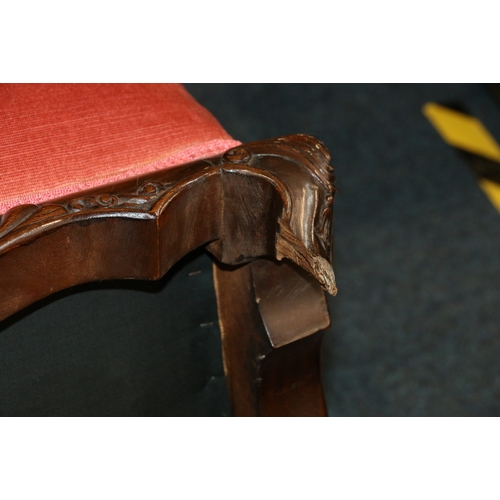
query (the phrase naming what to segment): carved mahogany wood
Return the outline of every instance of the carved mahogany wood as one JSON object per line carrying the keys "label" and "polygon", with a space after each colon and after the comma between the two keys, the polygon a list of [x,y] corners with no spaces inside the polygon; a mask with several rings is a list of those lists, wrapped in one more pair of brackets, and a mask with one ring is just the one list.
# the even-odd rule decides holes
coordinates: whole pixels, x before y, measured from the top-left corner
{"label": "carved mahogany wood", "polygon": [[[0,216],[0,320],[52,293],[81,283],[112,279],[159,279],[186,253],[205,245],[220,264],[215,273],[226,369],[236,415],[325,415],[319,372],[320,334],[314,333],[328,326],[328,315],[323,293],[315,282],[331,294],[337,293],[331,262],[331,229],[335,188],[328,153],[322,144],[310,136],[294,135],[246,144],[221,155],[40,204],[19,206]],[[284,258],[292,263],[277,265]]]}

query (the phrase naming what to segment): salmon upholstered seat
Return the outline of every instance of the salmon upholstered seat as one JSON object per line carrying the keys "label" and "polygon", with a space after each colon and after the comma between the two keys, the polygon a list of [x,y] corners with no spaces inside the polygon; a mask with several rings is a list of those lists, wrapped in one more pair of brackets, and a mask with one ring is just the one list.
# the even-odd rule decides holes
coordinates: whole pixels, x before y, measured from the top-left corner
{"label": "salmon upholstered seat", "polygon": [[212,115],[194,100],[180,84],[1,84],[0,89],[0,105],[2,119],[0,123],[0,214],[18,205],[39,203],[87,189],[219,154],[240,143],[231,138]]}

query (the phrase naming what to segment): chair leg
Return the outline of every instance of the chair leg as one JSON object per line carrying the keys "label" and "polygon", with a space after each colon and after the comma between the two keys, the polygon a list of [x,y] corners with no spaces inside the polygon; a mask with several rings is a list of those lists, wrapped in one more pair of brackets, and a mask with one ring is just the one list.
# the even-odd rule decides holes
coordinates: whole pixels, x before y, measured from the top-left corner
{"label": "chair leg", "polygon": [[324,294],[317,282],[304,271],[293,264],[262,259],[236,268],[223,265],[218,263],[214,264],[214,276],[222,338],[224,365],[235,416],[326,416],[327,412],[321,381],[320,359],[322,334],[321,330],[329,327],[329,318]]}

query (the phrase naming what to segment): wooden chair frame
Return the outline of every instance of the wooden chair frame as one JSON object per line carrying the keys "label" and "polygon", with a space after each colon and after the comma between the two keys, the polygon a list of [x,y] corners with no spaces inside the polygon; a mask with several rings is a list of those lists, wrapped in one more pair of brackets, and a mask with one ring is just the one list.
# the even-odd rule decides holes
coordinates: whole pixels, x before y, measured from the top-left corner
{"label": "wooden chair frame", "polygon": [[329,326],[329,317],[323,289],[332,294],[337,292],[331,263],[331,233],[335,187],[327,149],[311,136],[293,135],[270,140],[253,142],[232,149],[217,157],[205,159],[36,205],[19,206],[0,216],[0,320],[55,292],[83,283],[115,279],[159,279],[186,254],[203,245],[215,257],[214,274],[223,349],[224,366],[235,416],[317,416],[326,415],[320,368],[321,331]]}

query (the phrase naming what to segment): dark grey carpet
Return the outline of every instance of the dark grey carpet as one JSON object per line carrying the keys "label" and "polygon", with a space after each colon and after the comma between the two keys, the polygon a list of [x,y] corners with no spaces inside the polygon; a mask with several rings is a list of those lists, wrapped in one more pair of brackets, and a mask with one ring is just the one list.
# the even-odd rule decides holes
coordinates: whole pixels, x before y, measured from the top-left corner
{"label": "dark grey carpet", "polygon": [[218,117],[229,133],[242,142],[292,133],[310,133],[321,139],[330,150],[337,177],[338,192],[335,208],[335,266],[340,294],[329,301],[333,324],[324,339],[324,380],[330,416],[456,416],[460,415],[491,416],[500,414],[500,257],[500,217],[477,186],[463,159],[442,141],[420,111],[427,101],[461,101],[471,113],[479,117],[495,137],[500,140],[500,110],[482,85],[192,85],[187,86],[190,92]]}

